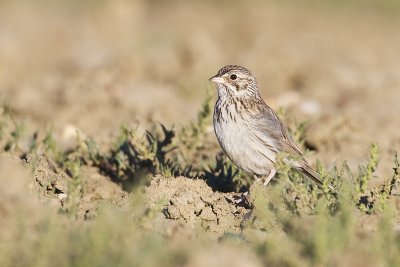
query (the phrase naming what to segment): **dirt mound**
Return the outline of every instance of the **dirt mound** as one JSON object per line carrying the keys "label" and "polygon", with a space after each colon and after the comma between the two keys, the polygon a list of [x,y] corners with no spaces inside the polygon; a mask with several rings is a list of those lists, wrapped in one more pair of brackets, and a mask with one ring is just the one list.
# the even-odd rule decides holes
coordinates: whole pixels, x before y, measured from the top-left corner
{"label": "dirt mound", "polygon": [[158,175],[153,178],[150,185],[146,189],[146,203],[154,207],[160,203],[164,203],[163,212],[166,218],[176,220],[183,222],[191,228],[200,227],[217,233],[232,232],[236,232],[240,231],[240,224],[243,217],[249,210],[244,207],[236,205],[231,201],[233,194],[227,193],[213,192],[204,180],[196,179],[189,179],[184,177],[168,178]]}
{"label": "dirt mound", "polygon": [[35,163],[36,167],[34,171],[34,176],[36,183],[34,183],[35,188],[48,200],[55,206],[64,209],[76,209],[76,217],[88,219],[95,215],[99,205],[106,201],[116,204],[120,203],[127,197],[128,193],[122,190],[120,186],[113,182],[107,177],[99,173],[97,169],[89,166],[82,166],[80,172],[79,179],[73,179],[57,167],[51,160],[44,157],[39,157]]}

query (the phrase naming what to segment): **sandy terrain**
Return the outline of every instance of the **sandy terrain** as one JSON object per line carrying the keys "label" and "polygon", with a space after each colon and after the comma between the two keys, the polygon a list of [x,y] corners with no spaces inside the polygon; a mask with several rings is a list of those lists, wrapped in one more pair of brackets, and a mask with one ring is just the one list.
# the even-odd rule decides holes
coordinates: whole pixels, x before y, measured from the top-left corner
{"label": "sandy terrain", "polygon": [[[80,183],[71,189],[74,173],[46,157],[29,155],[30,136],[37,131],[38,141],[51,132],[60,151],[74,150],[81,139],[90,138],[98,144],[101,151],[111,150],[123,124],[137,131],[142,138],[146,129],[153,131],[160,122],[179,131],[196,120],[208,90],[212,95],[212,104],[216,99],[216,91],[207,80],[226,64],[246,65],[257,76],[264,99],[275,109],[285,109],[285,122],[293,129],[299,122],[307,122],[305,134],[307,147],[312,150],[307,157],[314,166],[317,159],[329,169],[346,161],[356,174],[357,166],[367,161],[370,143],[378,143],[380,162],[372,185],[392,176],[394,150],[400,150],[400,41],[397,5],[358,5],[330,6],[307,1],[299,5],[290,1],[257,1],[253,6],[240,2],[150,1],[69,1],[41,1],[37,3],[26,1],[0,1],[0,95],[2,119],[11,129],[14,121],[22,125],[18,148],[5,151],[6,141],[1,134],[0,182],[1,194],[0,214],[11,214],[10,210],[22,208],[28,215],[39,206],[45,205],[68,212],[75,208],[78,221],[94,219],[103,205],[114,205],[125,210],[138,195],[149,210],[161,208],[145,225],[174,242],[182,242],[179,236],[183,232],[189,238],[197,238],[205,231],[217,239],[227,232],[236,234],[242,232],[241,223],[252,207],[233,204],[232,198],[236,193],[222,190],[194,177],[165,177],[159,174],[148,177],[142,192],[127,190],[123,183],[110,174],[108,167],[89,160],[90,164],[83,163],[79,171]],[[184,160],[199,165],[221,153],[209,120],[197,150]],[[257,266],[268,261],[253,256],[256,250],[243,250],[234,262],[240,266],[243,260],[250,266]],[[199,250],[186,266],[204,266],[213,248],[191,247]],[[217,249],[229,258],[238,248],[230,243]],[[37,202],[30,202],[22,191],[27,188],[40,198]],[[76,201],[70,201],[71,190],[77,190]],[[0,225],[7,225],[13,221],[0,220]],[[347,261],[358,265],[355,256]],[[9,110],[13,119],[4,119]],[[22,185],[17,177],[25,177]],[[15,177],[11,182],[3,177]]]}

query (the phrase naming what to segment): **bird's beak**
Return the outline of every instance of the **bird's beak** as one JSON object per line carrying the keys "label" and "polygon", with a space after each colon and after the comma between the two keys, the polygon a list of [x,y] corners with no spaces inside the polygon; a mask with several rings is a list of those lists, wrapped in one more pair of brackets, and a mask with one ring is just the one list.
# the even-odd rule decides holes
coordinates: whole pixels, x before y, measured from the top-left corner
{"label": "bird's beak", "polygon": [[224,81],[224,79],[223,78],[218,76],[219,75],[216,75],[212,77],[208,80],[210,81],[218,84],[219,83],[223,83]]}

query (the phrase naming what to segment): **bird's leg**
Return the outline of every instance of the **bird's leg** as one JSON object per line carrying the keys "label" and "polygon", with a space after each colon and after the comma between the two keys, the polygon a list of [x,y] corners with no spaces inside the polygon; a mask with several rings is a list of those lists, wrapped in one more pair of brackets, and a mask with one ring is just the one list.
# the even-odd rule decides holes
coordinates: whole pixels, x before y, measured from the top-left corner
{"label": "bird's leg", "polygon": [[271,169],[269,174],[268,176],[264,181],[263,185],[266,186],[274,176],[276,173],[276,169]]}

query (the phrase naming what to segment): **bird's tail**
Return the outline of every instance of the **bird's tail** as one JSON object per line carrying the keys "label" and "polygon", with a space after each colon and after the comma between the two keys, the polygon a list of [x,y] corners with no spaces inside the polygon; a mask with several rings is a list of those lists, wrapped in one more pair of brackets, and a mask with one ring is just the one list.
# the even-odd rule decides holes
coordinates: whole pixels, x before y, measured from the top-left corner
{"label": "bird's tail", "polygon": [[[320,177],[320,175],[307,163],[305,162],[301,164],[300,170],[308,177],[312,180],[320,187],[324,186],[323,185],[323,183]],[[335,191],[336,190],[334,186],[332,184],[328,184],[328,188],[333,191]]]}

